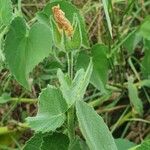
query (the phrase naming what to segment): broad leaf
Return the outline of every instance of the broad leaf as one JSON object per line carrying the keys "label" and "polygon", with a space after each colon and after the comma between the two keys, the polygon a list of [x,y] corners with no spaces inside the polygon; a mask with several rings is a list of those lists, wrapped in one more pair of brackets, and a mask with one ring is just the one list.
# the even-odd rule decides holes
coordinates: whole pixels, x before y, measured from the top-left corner
{"label": "broad leaf", "polygon": [[97,44],[93,46],[91,52],[92,50],[93,66],[93,72],[92,76],[91,81],[96,88],[100,90],[101,90],[102,93],[106,93],[106,85],[108,78],[109,65],[107,57],[108,48],[105,45]]}
{"label": "broad leaf", "polygon": [[81,69],[78,71],[77,72],[73,80],[74,81],[72,81],[65,76],[63,72],[59,69],[57,73],[58,78],[61,86],[60,87],[61,90],[66,101],[69,106],[73,104],[74,102],[78,100],[82,100],[86,90],[87,86],[88,86],[92,71],[93,68],[92,61],[90,61],[89,65],[86,71],[86,72],[82,69]]}
{"label": "broad leaf", "polygon": [[122,138],[118,139],[115,139],[115,142],[117,146],[118,150],[127,150],[132,147],[136,146],[136,144],[132,142],[130,142],[130,141],[126,139],[120,139]]}
{"label": "broad leaf", "polygon": [[43,139],[43,144],[42,142],[41,150],[68,150],[69,142],[69,140],[67,136],[61,133],[54,133],[51,135],[45,136]]}
{"label": "broad leaf", "polygon": [[32,138],[31,136],[31,139],[28,140],[25,145],[23,149],[24,150],[33,150],[31,149],[36,150],[41,150],[40,146],[41,147],[42,146],[43,136],[41,133],[37,133],[39,134],[35,134]]}
{"label": "broad leaf", "polygon": [[50,86],[49,86],[45,89],[44,89],[40,95],[39,100],[38,112],[36,116],[34,117],[28,117],[27,120],[31,128],[35,130],[37,132],[42,132],[42,133],[46,132],[53,131],[57,128],[59,127],[64,123],[65,119],[65,115],[64,113],[68,110],[67,105],[61,94],[60,90],[54,87]]}
{"label": "broad leaf", "polygon": [[51,50],[52,43],[51,36],[51,32],[49,28],[45,25],[40,23],[37,23],[32,26],[30,30],[26,27],[26,23],[23,18],[19,17],[17,17],[12,21],[9,32],[8,33],[6,38],[4,52],[10,69],[12,73],[15,77],[18,82],[26,88],[29,89],[29,82],[30,82],[28,77],[33,68],[46,57],[48,56]]}
{"label": "broad leaf", "polygon": [[0,26],[3,25],[8,25],[10,22],[12,18],[12,10],[13,12],[11,0],[0,0]]}
{"label": "broad leaf", "polygon": [[61,1],[57,0],[59,1],[48,3],[50,4],[47,4],[43,11],[42,11],[39,13],[37,15],[38,20],[45,23],[49,25],[49,20],[50,16],[54,15],[53,14],[52,11],[52,7],[55,6],[59,5],[60,7],[64,12],[67,19],[69,19],[70,22],[73,23],[74,15],[75,14],[76,14],[79,20],[81,29],[82,39],[82,46],[87,47],[85,48],[89,47],[89,44],[87,35],[84,22],[82,17],[79,12],[77,8],[70,3],[69,3],[65,1]]}
{"label": "broad leaf", "polygon": [[138,91],[136,86],[133,82],[133,80],[134,82],[133,77],[129,77],[128,80],[128,92],[130,101],[133,106],[134,109],[136,113],[140,114],[141,116],[143,113],[143,107],[141,99],[138,97]]}
{"label": "broad leaf", "polygon": [[104,122],[102,118],[96,113],[92,107],[88,106],[85,102],[81,101],[77,101],[76,104],[76,111],[79,124],[80,129],[82,133],[85,138],[88,145],[91,150],[117,150],[117,148],[115,144],[114,140],[107,126]]}

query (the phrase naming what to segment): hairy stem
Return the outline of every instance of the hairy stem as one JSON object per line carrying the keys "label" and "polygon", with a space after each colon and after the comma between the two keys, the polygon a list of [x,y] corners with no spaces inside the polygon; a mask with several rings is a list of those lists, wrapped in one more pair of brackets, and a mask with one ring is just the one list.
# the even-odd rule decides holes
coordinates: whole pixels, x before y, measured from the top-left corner
{"label": "hairy stem", "polygon": [[68,111],[68,117],[67,115],[68,119],[68,135],[71,143],[72,140],[73,142],[73,140],[75,137],[74,122],[74,106],[72,106]]}
{"label": "hairy stem", "polygon": [[[67,122],[68,130],[68,134],[70,141],[74,141],[73,140],[75,137],[74,122],[74,113],[75,109],[74,111],[74,106],[71,106],[67,113]],[[66,56],[67,54],[68,69],[68,74],[72,81],[73,77],[73,55],[72,51],[70,56],[67,52]]]}

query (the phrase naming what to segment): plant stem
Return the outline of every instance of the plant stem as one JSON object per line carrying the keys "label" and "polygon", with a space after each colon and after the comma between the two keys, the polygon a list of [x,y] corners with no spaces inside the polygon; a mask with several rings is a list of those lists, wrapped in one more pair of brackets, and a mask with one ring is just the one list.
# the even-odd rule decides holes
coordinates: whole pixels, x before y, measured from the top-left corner
{"label": "plant stem", "polygon": [[21,6],[21,0],[18,0],[18,10],[20,14],[22,13]]}
{"label": "plant stem", "polygon": [[[74,106],[71,106],[68,111],[67,114],[67,120],[68,130],[68,134],[70,141],[71,143],[75,137],[74,122],[74,113],[75,111]],[[67,52],[66,54],[67,56],[68,68],[68,74],[72,81],[73,77],[73,53],[72,51],[70,56]]]}
{"label": "plant stem", "polygon": [[23,98],[12,98],[11,101],[13,102],[17,102],[20,103],[18,102],[27,103],[37,103],[39,101],[37,99]]}
{"label": "plant stem", "polygon": [[90,106],[95,107],[100,106],[104,101],[109,99],[112,95],[113,94],[107,94],[109,95],[105,95],[99,98],[88,103]]}
{"label": "plant stem", "polygon": [[68,119],[68,134],[70,141],[71,142],[72,142],[75,136],[74,125],[74,106],[70,106],[72,107],[68,110],[68,117],[67,115]]}
{"label": "plant stem", "polygon": [[70,78],[70,76],[71,65],[70,60],[69,53],[66,53],[67,61],[67,63],[68,67],[67,65],[68,69],[68,74]]}

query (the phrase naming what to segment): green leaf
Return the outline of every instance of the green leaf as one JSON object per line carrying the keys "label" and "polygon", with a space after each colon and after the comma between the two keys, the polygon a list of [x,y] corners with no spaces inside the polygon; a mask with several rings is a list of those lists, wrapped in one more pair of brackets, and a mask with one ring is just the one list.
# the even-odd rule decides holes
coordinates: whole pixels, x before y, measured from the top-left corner
{"label": "green leaf", "polygon": [[[75,70],[77,70],[82,69],[82,68],[86,70],[90,61],[90,57],[85,51],[81,51],[78,56],[77,59],[75,66]],[[84,60],[84,61],[83,62],[83,60]],[[93,69],[94,69],[94,68],[93,67]]]}
{"label": "green leaf", "polygon": [[120,139],[115,139],[115,142],[117,146],[118,150],[127,150],[132,147],[135,146],[136,146],[136,144],[132,142],[128,141],[130,140],[124,139],[118,138]]}
{"label": "green leaf", "polygon": [[24,150],[33,150],[31,149],[36,150],[41,150],[40,146],[41,147],[42,146],[43,136],[41,133],[37,133],[39,134],[36,134],[27,141],[23,149]]}
{"label": "green leaf", "polygon": [[93,65],[91,60],[89,64],[89,65],[86,71],[86,72],[82,69],[81,69],[78,71],[77,72],[73,80],[74,81],[69,81],[71,80],[67,78],[60,69],[58,70],[57,75],[61,86],[60,87],[61,90],[66,101],[69,106],[70,107],[75,101],[82,100],[85,93],[87,87],[89,83],[90,78],[92,73]]}
{"label": "green leaf", "polygon": [[65,51],[64,48],[65,48],[64,43],[64,37],[62,32],[62,34],[60,33],[56,24],[53,18],[51,16],[50,20],[50,24],[52,29],[52,34],[54,45],[59,49]]}
{"label": "green leaf", "polygon": [[43,133],[51,131],[53,131],[57,128],[59,127],[64,123],[65,119],[65,114],[64,114],[67,110],[68,108],[66,103],[59,89],[56,88],[51,86],[48,86],[47,88],[43,90],[39,97],[38,113],[37,114],[35,117],[28,117],[27,120],[28,124],[29,122],[29,126],[37,132],[41,132]]}
{"label": "green leaf", "polygon": [[141,115],[143,114],[143,107],[141,99],[138,97],[138,91],[136,85],[132,82],[134,81],[133,77],[129,77],[128,80],[128,93],[131,104],[132,104],[135,111],[137,113]]}
{"label": "green leaf", "polygon": [[147,16],[144,21],[140,27],[139,32],[141,36],[145,39],[150,40],[150,35],[149,37],[150,33],[150,16]]}
{"label": "green leaf", "polygon": [[11,0],[0,0],[0,26],[3,25],[8,25],[12,19],[12,15],[13,9],[12,5]]}
{"label": "green leaf", "polygon": [[137,148],[135,149],[138,150],[149,150],[150,148],[150,140],[145,140],[147,141],[143,141],[143,143]]}
{"label": "green leaf", "polygon": [[140,83],[141,88],[143,86],[145,86],[150,88],[150,80],[149,79],[147,80],[148,79],[142,80]]}
{"label": "green leaf", "polygon": [[9,94],[7,93],[3,93],[0,97],[0,104],[3,104],[8,102],[11,101],[11,98]]}
{"label": "green leaf", "polygon": [[[93,62],[93,72],[91,76],[90,82],[98,89],[103,93],[107,93],[106,86],[108,78],[109,65],[107,57],[108,48],[104,45],[100,44],[97,44],[93,46],[91,50],[92,54]],[[77,60],[76,67],[75,70],[83,68],[86,69],[90,60],[90,58],[88,54],[83,51],[81,52],[80,52],[78,57]]]}
{"label": "green leaf", "polygon": [[149,79],[150,77],[150,69],[148,69],[150,65],[150,41],[146,40],[145,39],[144,44],[145,54],[143,59],[142,62],[142,66],[141,70],[144,77],[144,78]]}
{"label": "green leaf", "polygon": [[69,142],[69,140],[67,136],[63,134],[59,133],[53,133],[53,135],[49,135],[44,137],[43,140],[42,147],[41,145],[41,150],[68,150]]}
{"label": "green leaf", "polygon": [[83,135],[86,140],[87,144],[91,150],[117,150],[117,148],[115,144],[114,140],[107,126],[104,122],[102,118],[96,113],[92,107],[88,106],[85,102],[81,101],[77,101],[76,104],[76,111],[79,124],[80,129]]}
{"label": "green leaf", "polygon": [[72,38],[67,38],[69,37],[65,36],[66,37],[64,43],[65,41],[65,49],[68,51],[75,50],[79,50],[81,48],[82,42],[82,33],[79,20],[78,19],[76,15],[74,17],[73,23],[74,21],[73,25],[74,31]]}
{"label": "green leaf", "polygon": [[59,0],[55,2],[48,3],[44,9],[44,10],[37,14],[37,16],[38,20],[47,24],[48,26],[49,24],[49,20],[50,16],[54,15],[53,14],[52,11],[52,7],[58,5],[58,3],[60,7],[64,12],[66,17],[72,24],[73,22],[74,17],[75,13],[77,17],[78,17],[81,29],[82,37],[82,46],[86,48],[89,48],[89,44],[88,37],[86,31],[84,20],[80,14],[78,9],[73,5],[72,4],[65,1],[59,1]]}
{"label": "green leaf", "polygon": [[142,38],[136,31],[132,33],[123,44],[126,49],[128,50],[129,54],[132,54],[134,51],[137,45],[142,39]]}
{"label": "green leaf", "polygon": [[100,90],[101,90],[102,93],[106,93],[106,85],[108,78],[109,65],[107,57],[108,48],[104,45],[100,44],[97,44],[93,46],[91,52],[92,50],[93,66],[93,73],[91,79],[91,81],[96,88]]}
{"label": "green leaf", "polygon": [[16,17],[12,22],[10,26],[10,29],[8,33],[6,38],[4,51],[6,58],[6,60],[12,73],[15,77],[18,82],[26,88],[28,89],[30,88],[29,83],[30,83],[29,78],[29,74],[36,65],[40,62],[46,57],[48,56],[51,50],[52,44],[51,36],[51,32],[49,28],[43,24],[39,23],[34,24],[29,31],[27,27],[26,28],[26,23],[23,18],[19,17]]}

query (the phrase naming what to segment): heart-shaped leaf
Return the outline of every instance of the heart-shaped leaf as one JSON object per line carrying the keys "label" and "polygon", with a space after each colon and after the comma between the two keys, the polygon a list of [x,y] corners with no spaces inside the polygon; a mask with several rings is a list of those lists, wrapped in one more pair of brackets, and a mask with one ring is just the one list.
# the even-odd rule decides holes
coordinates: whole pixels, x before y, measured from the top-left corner
{"label": "heart-shaped leaf", "polygon": [[48,56],[51,50],[52,44],[51,30],[45,25],[40,23],[37,23],[32,26],[30,30],[27,28],[26,23],[23,18],[19,17],[16,17],[12,22],[10,26],[10,29],[7,35],[5,43],[4,53],[10,69],[12,73],[15,77],[18,82],[25,87],[25,88],[30,89],[29,82],[29,74],[36,65],[40,62],[46,57]]}

